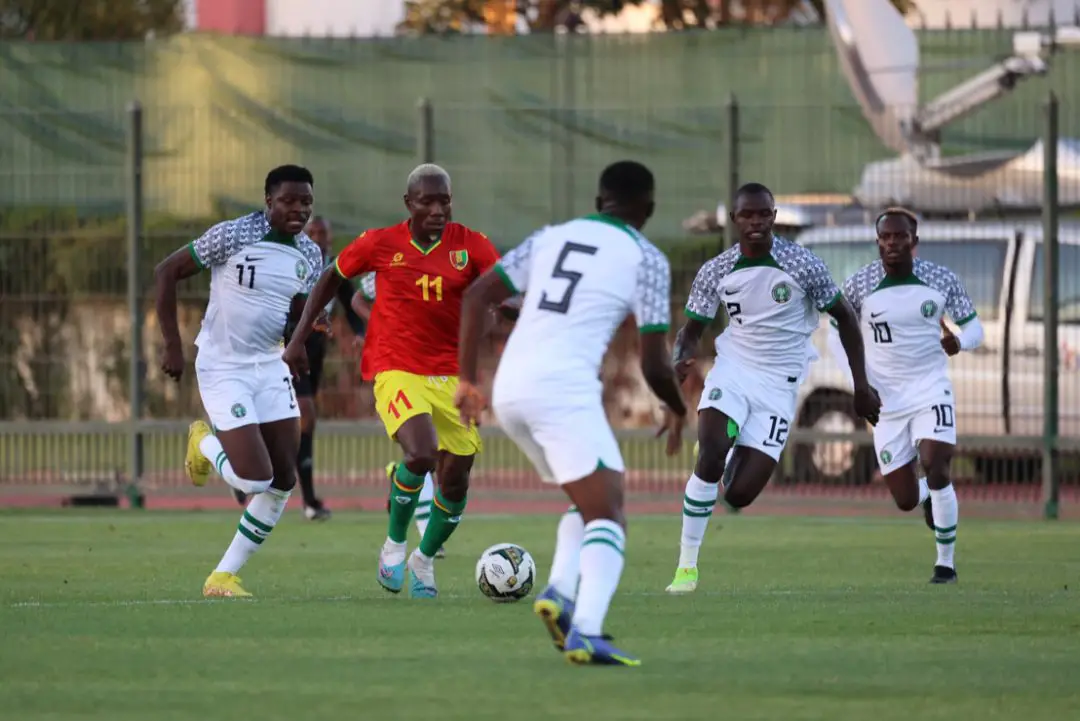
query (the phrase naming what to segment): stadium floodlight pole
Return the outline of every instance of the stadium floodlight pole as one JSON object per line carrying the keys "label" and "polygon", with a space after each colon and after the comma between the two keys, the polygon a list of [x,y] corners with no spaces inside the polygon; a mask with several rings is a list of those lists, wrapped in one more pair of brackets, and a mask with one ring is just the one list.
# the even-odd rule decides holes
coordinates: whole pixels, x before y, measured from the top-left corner
{"label": "stadium floodlight pole", "polygon": [[143,386],[145,371],[142,343],[144,316],[142,295],[141,244],[143,233],[143,112],[137,99],[128,105],[128,148],[126,229],[128,272],[127,295],[131,327],[130,332],[129,397],[130,401],[129,428],[129,459],[127,492],[133,506],[141,505],[139,485],[143,471],[143,441],[141,424],[144,401]]}
{"label": "stadium floodlight pole", "polygon": [[1043,359],[1044,391],[1042,473],[1042,493],[1044,505],[1044,519],[1057,519],[1059,511],[1059,459],[1058,446],[1059,397],[1058,286],[1060,273],[1058,233],[1059,187],[1058,171],[1059,101],[1051,90],[1044,105],[1045,120],[1044,155],[1044,192],[1042,217],[1043,231],[1043,306],[1044,352]]}
{"label": "stadium floodlight pole", "polygon": [[[726,105],[728,122],[727,144],[728,156],[728,176],[727,211],[732,212],[735,206],[735,196],[740,186],[739,174],[740,124],[740,116],[739,105],[736,97],[733,92],[729,97]],[[734,223],[727,219],[724,224],[724,236],[722,242],[721,252],[738,244],[737,229]]]}

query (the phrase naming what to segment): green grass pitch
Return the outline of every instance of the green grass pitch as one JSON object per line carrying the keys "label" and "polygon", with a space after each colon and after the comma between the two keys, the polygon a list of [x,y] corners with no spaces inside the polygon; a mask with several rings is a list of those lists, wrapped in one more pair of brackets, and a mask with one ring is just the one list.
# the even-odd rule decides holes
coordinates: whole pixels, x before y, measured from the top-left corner
{"label": "green grass pitch", "polygon": [[920,519],[879,520],[717,517],[702,553],[702,586],[693,597],[669,597],[662,592],[674,571],[680,523],[678,516],[638,517],[631,520],[626,570],[608,620],[608,631],[644,661],[641,669],[571,668],[554,652],[527,602],[498,606],[481,597],[473,581],[474,562],[482,548],[499,541],[519,542],[532,552],[545,579],[557,520],[553,517],[467,517],[437,568],[442,598],[415,602],[380,591],[374,580],[375,553],[385,530],[382,514],[341,514],[324,525],[303,522],[295,506],[242,574],[254,601],[202,601],[200,585],[232,536],[238,513],[104,512],[0,512],[0,700],[5,718],[21,721],[250,719],[256,721],[315,719],[421,720],[442,719],[625,719],[902,720],[1068,719],[1080,716],[1080,525],[960,520],[958,586],[929,587],[934,542]]}

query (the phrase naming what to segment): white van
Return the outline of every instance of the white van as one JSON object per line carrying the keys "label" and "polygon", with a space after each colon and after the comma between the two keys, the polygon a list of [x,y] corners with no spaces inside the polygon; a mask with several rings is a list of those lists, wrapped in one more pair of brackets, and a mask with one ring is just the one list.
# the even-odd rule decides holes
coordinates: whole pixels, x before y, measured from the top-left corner
{"label": "white van", "polygon": [[[1043,296],[1044,284],[1042,227],[1035,221],[1012,222],[926,222],[919,225],[917,255],[952,269],[961,278],[985,328],[985,341],[978,350],[958,354],[949,361],[957,403],[956,416],[960,436],[980,436],[974,456],[977,472],[987,473],[991,458],[1034,456],[1037,446],[1019,452],[1015,446],[994,448],[993,437],[1012,436],[1039,437],[1043,431]],[[1060,228],[1059,353],[1060,437],[1080,439],[1080,225],[1062,224]],[[813,337],[821,359],[813,363],[800,392],[797,426],[820,431],[845,432],[862,428],[853,414],[850,385],[826,346],[827,317]],[[838,285],[863,265],[879,257],[872,225],[812,228],[799,235],[798,242],[816,252],[829,267]],[[824,443],[796,445],[797,473],[810,479],[868,483],[875,468],[872,448],[848,443]]]}

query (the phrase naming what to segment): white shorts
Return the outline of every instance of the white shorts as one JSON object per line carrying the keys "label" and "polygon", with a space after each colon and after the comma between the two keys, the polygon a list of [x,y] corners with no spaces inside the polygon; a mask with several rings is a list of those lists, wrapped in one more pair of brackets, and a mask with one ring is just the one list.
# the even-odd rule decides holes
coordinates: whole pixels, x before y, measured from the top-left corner
{"label": "white shorts", "polygon": [[873,431],[875,451],[882,474],[886,475],[905,466],[917,457],[919,443],[923,440],[931,440],[956,445],[956,434],[954,398],[950,392],[939,395],[936,401],[932,400],[910,412],[899,414],[882,414]]}
{"label": "white shorts", "polygon": [[796,410],[799,378],[793,376],[789,378],[764,374],[718,358],[706,377],[702,394],[697,410],[714,409],[726,415],[739,429],[734,445],[750,447],[778,460],[786,444]]}
{"label": "white shorts", "polygon": [[300,412],[297,404],[290,371],[283,361],[277,360],[269,362],[246,364],[209,364],[202,366],[196,361],[197,381],[204,408],[215,430],[229,430],[252,424],[263,424],[291,418],[299,418]]}
{"label": "white shorts", "polygon": [[600,468],[623,472],[624,465],[619,446],[599,399],[590,404],[570,405],[556,400],[550,399],[530,401],[499,400],[493,408],[501,427],[530,460],[544,481],[561,485],[582,479]]}

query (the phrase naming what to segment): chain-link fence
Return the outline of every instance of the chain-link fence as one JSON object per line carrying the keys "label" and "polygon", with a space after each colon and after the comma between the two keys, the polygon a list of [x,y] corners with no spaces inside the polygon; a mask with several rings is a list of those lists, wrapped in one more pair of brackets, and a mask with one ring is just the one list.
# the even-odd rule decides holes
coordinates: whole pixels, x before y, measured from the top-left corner
{"label": "chain-link fence", "polygon": [[[339,248],[359,229],[398,222],[404,176],[422,159],[442,163],[454,176],[456,217],[508,248],[539,225],[591,211],[597,172],[611,160],[630,156],[649,164],[658,178],[658,212],[646,232],[670,254],[674,272],[673,312],[678,319],[695,272],[726,243],[723,213],[716,211],[740,181],[763,181],[777,193],[785,232],[824,257],[838,282],[876,256],[872,219],[884,204],[902,202],[923,215],[919,253],[958,272],[987,330],[984,347],[951,360],[960,439],[956,480],[997,499],[1056,501],[1056,482],[1072,493],[1080,477],[1080,221],[1073,220],[1080,195],[1080,67],[1075,56],[1058,56],[1050,72],[941,134],[942,160],[928,163],[895,157],[872,133],[845,86],[824,31],[802,30],[626,38],[463,39],[444,43],[310,41],[241,43],[199,38],[148,47],[46,49],[6,45],[0,83],[13,104],[0,106],[0,145],[6,165],[0,207],[0,490],[54,492],[73,484],[124,484],[134,474],[147,490],[179,489],[184,420],[202,414],[191,371],[176,385],[157,371],[158,331],[152,308],[152,267],[215,221],[260,207],[264,172],[281,162],[302,162],[316,173],[317,212],[333,221]],[[775,488],[875,495],[882,489],[867,431],[853,418],[841,366],[827,349],[824,326],[814,339],[820,355],[805,383]],[[373,420],[371,391],[359,382],[348,329],[339,322],[320,395],[319,482],[361,491],[381,488],[380,468],[396,453]],[[613,424],[623,430],[632,491],[677,495],[692,464],[689,449],[672,460],[644,436],[658,409],[636,369],[632,328],[624,328],[604,364],[605,400]],[[941,65],[925,84],[943,90],[1001,54],[1009,35],[998,32],[923,33],[922,55]],[[540,488],[526,460],[494,428],[478,471],[478,487],[521,494]],[[205,276],[183,285],[180,319],[185,341],[193,340],[207,295]],[[484,366],[493,369],[506,327],[491,339]],[[1058,282],[1052,299],[1045,280],[1056,270]],[[126,108],[136,96],[144,103],[137,115]],[[82,75],[55,63],[63,55]],[[954,208],[935,207],[947,195]]]}

